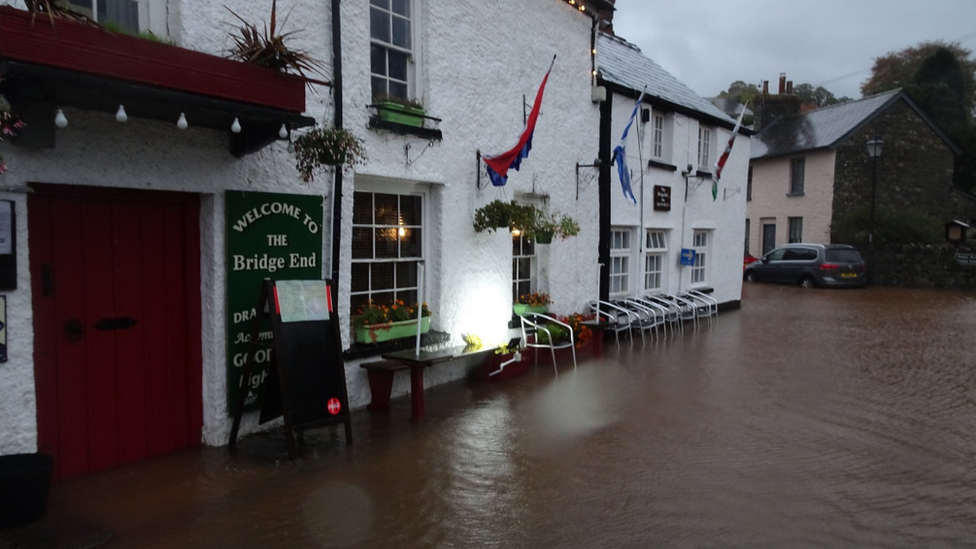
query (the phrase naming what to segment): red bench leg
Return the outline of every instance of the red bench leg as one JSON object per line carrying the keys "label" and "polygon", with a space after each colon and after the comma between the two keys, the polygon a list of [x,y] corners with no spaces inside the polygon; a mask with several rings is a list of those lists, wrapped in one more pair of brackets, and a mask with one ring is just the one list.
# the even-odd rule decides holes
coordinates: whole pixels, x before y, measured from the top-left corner
{"label": "red bench leg", "polygon": [[368,382],[370,387],[371,397],[371,402],[366,408],[371,411],[386,412],[390,411],[390,401],[395,372],[382,370],[368,370]]}
{"label": "red bench leg", "polygon": [[423,375],[424,365],[413,365],[410,367],[411,375],[411,399],[412,421],[422,420],[425,414],[424,407],[424,382]]}

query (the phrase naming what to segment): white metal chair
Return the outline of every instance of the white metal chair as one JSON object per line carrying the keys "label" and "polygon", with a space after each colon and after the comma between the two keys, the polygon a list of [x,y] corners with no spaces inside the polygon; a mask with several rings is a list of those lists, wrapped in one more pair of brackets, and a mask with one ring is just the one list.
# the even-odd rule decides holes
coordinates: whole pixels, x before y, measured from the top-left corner
{"label": "white metal chair", "polygon": [[696,316],[699,318],[706,318],[710,326],[713,321],[713,316],[717,313],[717,308],[713,308],[712,303],[700,296],[692,293],[689,291],[683,294],[679,294],[679,297],[691,302],[695,306]]}
{"label": "white metal chair", "polygon": [[663,316],[660,311],[631,298],[621,299],[616,302],[638,314],[638,322],[635,326],[641,330],[642,339],[645,343],[643,332],[649,332],[653,331],[654,342],[659,341],[659,328],[664,322]]}
{"label": "white metal chair", "polygon": [[688,293],[708,303],[712,314],[717,318],[718,311],[719,307],[719,302],[713,297],[697,290],[688,290]]}
{"label": "white metal chair", "polygon": [[[638,321],[638,315],[634,312],[613,303],[600,300],[594,300],[586,304],[590,311],[596,314],[598,320],[608,321],[610,325],[603,329],[614,331],[618,350],[620,348],[619,339],[619,332],[624,331],[631,332],[632,324]],[[633,339],[631,336],[631,344],[633,347]]]}
{"label": "white metal chair", "polygon": [[673,311],[665,304],[651,298],[638,296],[630,299],[633,301],[654,311],[658,319],[657,322],[662,327],[666,336],[670,327],[672,336],[674,335],[679,318],[678,313]]}
{"label": "white metal chair", "polygon": [[[550,351],[555,372],[558,377],[558,367],[556,361],[555,350],[567,348],[571,349],[574,369],[577,367],[573,329],[567,324],[547,315],[539,313],[528,313],[520,316],[521,332],[521,338],[524,345],[535,349],[535,364],[538,365],[538,349],[547,347]],[[569,336],[569,341],[560,343],[555,340],[549,326],[557,325],[565,329]],[[545,334],[545,341],[540,341],[540,334]]]}
{"label": "white metal chair", "polygon": [[671,329],[672,336],[679,332],[683,332],[682,309],[680,304],[668,298],[662,294],[652,296],[648,296],[642,299],[646,301],[652,302],[663,308],[667,311],[667,322]]}

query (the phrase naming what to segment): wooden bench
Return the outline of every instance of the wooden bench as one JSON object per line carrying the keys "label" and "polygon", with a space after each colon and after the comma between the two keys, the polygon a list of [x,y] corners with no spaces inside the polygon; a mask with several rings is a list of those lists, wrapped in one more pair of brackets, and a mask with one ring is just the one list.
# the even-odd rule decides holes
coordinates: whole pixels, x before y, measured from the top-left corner
{"label": "wooden bench", "polygon": [[390,410],[390,401],[395,372],[410,369],[409,365],[400,361],[384,360],[360,363],[360,367],[366,370],[371,394],[371,401],[367,408],[368,410],[385,412]]}

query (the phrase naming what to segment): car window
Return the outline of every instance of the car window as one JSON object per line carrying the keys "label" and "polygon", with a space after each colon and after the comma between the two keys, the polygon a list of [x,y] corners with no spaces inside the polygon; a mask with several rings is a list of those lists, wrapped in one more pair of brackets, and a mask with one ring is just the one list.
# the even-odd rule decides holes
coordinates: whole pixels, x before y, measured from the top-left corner
{"label": "car window", "polygon": [[788,250],[782,249],[778,249],[770,252],[764,257],[768,261],[779,261],[783,260],[784,253]]}
{"label": "car window", "polygon": [[826,251],[826,261],[838,263],[857,263],[863,261],[858,251],[853,249],[830,249]]}

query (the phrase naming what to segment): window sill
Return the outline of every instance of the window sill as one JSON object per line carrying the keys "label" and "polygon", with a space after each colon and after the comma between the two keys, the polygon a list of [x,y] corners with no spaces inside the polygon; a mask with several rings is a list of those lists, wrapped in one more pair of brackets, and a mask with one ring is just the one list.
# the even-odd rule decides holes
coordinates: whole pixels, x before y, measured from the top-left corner
{"label": "window sill", "polygon": [[[392,352],[414,348],[415,344],[415,337],[406,337],[379,343],[371,344],[355,343],[343,352],[343,358],[347,360],[371,357]],[[421,346],[426,346],[440,344],[448,342],[451,338],[450,334],[443,332],[438,332],[433,330],[421,336]]]}
{"label": "window sill", "polygon": [[804,196],[804,193],[802,192],[798,192],[794,193],[787,193],[786,196],[789,197],[800,197]]}
{"label": "window sill", "polygon": [[669,164],[664,162],[653,160],[648,160],[648,168],[656,168],[669,171],[677,171],[677,166]]}
{"label": "window sill", "polygon": [[705,171],[700,168],[696,171],[696,176],[705,179],[710,179],[714,176],[711,172]]}
{"label": "window sill", "polygon": [[442,140],[442,134],[441,130],[414,126],[392,122],[381,120],[377,115],[370,118],[368,127],[372,129],[389,131],[403,135],[413,135],[432,140]]}

